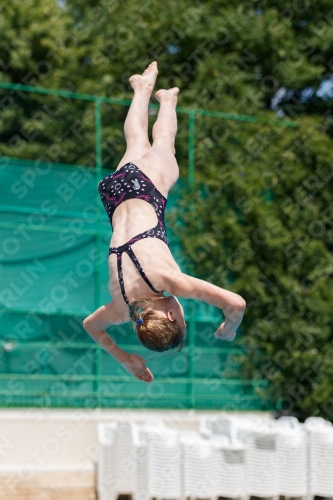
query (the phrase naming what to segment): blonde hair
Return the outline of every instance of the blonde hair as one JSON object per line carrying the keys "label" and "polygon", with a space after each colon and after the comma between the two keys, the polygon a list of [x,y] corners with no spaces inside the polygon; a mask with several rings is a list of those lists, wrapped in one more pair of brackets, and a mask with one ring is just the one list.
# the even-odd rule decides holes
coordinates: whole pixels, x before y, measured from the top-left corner
{"label": "blonde hair", "polygon": [[[172,322],[167,318],[163,318],[155,315],[155,312],[150,310],[143,312],[138,311],[142,303],[167,298],[169,297],[152,297],[137,300],[129,303],[129,315],[133,322],[133,327],[139,341],[143,346],[150,350],[162,352],[178,347],[178,353],[184,346],[184,336],[179,325],[176,320]],[[137,321],[141,318],[142,322],[138,325]]]}

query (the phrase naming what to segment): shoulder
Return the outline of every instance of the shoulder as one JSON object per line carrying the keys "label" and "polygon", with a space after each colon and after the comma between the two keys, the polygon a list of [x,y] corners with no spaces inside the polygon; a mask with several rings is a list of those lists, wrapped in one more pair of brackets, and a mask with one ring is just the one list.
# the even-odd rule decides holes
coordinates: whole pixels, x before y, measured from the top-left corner
{"label": "shoulder", "polygon": [[167,281],[168,289],[167,291],[172,294],[178,296],[182,298],[190,298],[194,299],[205,300],[207,293],[208,289],[215,286],[200,279],[195,278],[180,271],[169,275],[166,280]]}
{"label": "shoulder", "polygon": [[192,296],[194,288],[191,276],[189,276],[179,270],[175,269],[168,273],[164,275],[163,278],[164,291],[177,296],[185,298],[189,298]]}

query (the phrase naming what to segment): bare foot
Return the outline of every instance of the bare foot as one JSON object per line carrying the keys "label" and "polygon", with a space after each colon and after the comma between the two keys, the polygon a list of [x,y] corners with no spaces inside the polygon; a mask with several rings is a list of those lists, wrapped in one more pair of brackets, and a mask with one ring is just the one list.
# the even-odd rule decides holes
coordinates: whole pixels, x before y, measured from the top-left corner
{"label": "bare foot", "polygon": [[172,88],[167,90],[163,89],[158,90],[155,94],[156,99],[160,102],[165,99],[170,99],[175,101],[176,104],[177,100],[177,96],[179,92],[179,88],[177,87]]}
{"label": "bare foot", "polygon": [[142,88],[146,88],[150,89],[150,93],[153,90],[158,72],[157,65],[157,61],[153,61],[147,68],[142,75],[136,74],[130,77],[129,81],[134,91],[135,89]]}
{"label": "bare foot", "polygon": [[[165,102],[170,104],[176,108],[177,102],[177,96],[179,92],[179,88],[178,87],[174,87],[167,90],[166,89],[162,89],[158,90],[155,94],[157,101],[161,103],[161,104]],[[176,153],[174,146],[172,146],[172,149],[174,156]]]}

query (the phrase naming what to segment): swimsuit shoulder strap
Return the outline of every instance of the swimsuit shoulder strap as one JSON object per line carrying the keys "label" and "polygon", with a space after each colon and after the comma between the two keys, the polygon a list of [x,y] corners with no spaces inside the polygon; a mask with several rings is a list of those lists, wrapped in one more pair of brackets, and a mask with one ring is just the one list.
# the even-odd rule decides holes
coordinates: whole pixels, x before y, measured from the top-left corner
{"label": "swimsuit shoulder strap", "polygon": [[141,266],[139,262],[130,245],[128,245],[125,249],[123,245],[121,252],[120,250],[116,251],[115,247],[110,253],[117,253],[117,263],[118,279],[121,291],[123,298],[127,305],[129,305],[129,301],[125,291],[123,275],[122,262],[122,254],[125,250],[137,269],[144,280],[152,290],[156,293],[162,293],[162,291],[158,291],[152,284],[146,275]]}
{"label": "swimsuit shoulder strap", "polygon": [[130,245],[126,251],[127,253],[138,270],[140,274],[144,280],[154,292],[159,293],[161,293],[161,291],[156,290],[146,275],[141,266],[138,260],[131,247]]}
{"label": "swimsuit shoulder strap", "polygon": [[117,253],[117,261],[118,279],[121,291],[123,298],[127,305],[129,305],[129,301],[125,291],[123,276],[122,261],[122,251],[121,253]]}

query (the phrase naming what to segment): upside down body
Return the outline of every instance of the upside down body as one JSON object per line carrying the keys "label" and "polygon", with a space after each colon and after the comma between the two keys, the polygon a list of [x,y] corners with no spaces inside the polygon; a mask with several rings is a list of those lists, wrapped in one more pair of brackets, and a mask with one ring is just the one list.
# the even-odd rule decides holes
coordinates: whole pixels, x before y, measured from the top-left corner
{"label": "upside down body", "polygon": [[[115,172],[101,180],[97,187],[113,229],[109,254],[110,290],[112,301],[102,306],[84,320],[84,328],[95,341],[138,379],[151,383],[153,377],[144,358],[136,354],[129,354],[118,347],[105,330],[112,325],[118,325],[132,320],[139,342],[150,350],[162,352],[174,348],[182,349],[186,332],[184,310],[176,297],[197,299],[222,309],[226,320],[214,335],[229,342],[235,338],[236,331],[243,318],[246,304],[241,296],[204,281],[182,273],[171,253],[164,223],[164,215],[169,191],[175,184],[179,176],[179,169],[175,157],[174,143],[177,129],[176,108],[178,89],[160,90],[155,94],[161,106],[153,130],[153,145],[148,142],[148,105],[157,75],[157,63],[153,62],[142,75],[134,75],[129,79],[135,93],[124,126],[127,149]],[[170,294],[166,297],[163,292]]]}

